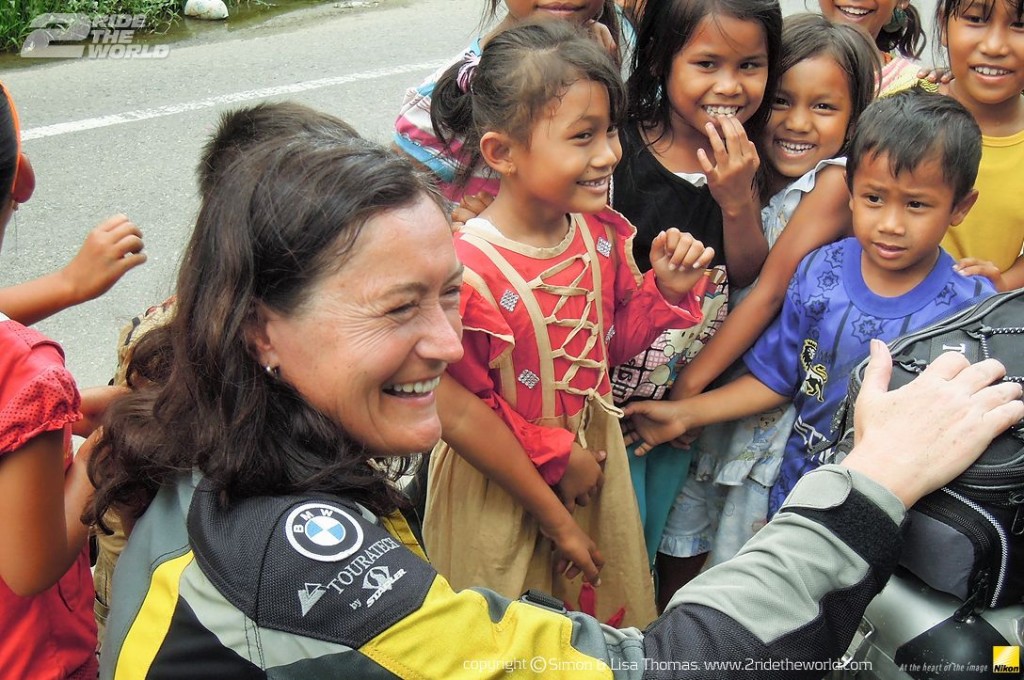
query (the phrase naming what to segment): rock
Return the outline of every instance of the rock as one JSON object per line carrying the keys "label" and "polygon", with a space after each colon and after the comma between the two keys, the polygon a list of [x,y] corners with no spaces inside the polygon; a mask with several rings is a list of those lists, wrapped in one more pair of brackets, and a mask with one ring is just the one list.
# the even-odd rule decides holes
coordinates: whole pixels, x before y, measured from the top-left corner
{"label": "rock", "polygon": [[185,4],[184,11],[185,16],[193,18],[212,20],[222,20],[228,18],[228,10],[226,5],[223,0],[187,0]]}

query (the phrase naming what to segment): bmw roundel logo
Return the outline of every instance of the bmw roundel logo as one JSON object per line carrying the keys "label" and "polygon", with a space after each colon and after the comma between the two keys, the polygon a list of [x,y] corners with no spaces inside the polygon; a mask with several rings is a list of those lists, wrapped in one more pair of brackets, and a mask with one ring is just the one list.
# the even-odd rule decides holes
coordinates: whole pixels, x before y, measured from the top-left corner
{"label": "bmw roundel logo", "polygon": [[285,526],[286,535],[289,542],[296,551],[305,556],[318,561],[331,562],[338,561],[356,552],[363,542],[363,530],[348,511],[338,506],[322,502],[309,502],[294,508],[288,516]]}

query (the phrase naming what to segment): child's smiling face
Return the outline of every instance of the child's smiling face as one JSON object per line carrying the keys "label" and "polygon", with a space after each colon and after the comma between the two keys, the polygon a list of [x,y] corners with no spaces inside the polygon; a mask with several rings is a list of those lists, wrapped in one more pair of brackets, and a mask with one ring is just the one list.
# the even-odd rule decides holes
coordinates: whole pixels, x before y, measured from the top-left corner
{"label": "child's smiling face", "polygon": [[849,79],[835,59],[826,55],[819,55],[798,62],[782,75],[765,133],[765,145],[766,160],[774,171],[788,180],[795,180],[814,168],[819,161],[835,157],[843,146],[849,125],[852,107]]}
{"label": "child's smiling face", "polygon": [[873,40],[877,38],[883,28],[890,20],[897,7],[904,9],[910,4],[908,0],[819,0],[819,4],[822,14],[831,21],[855,26],[866,33]]}
{"label": "child's smiling face", "polygon": [[950,90],[969,110],[976,111],[980,108],[999,105],[1009,102],[1018,104],[1024,87],[1024,22],[1011,5],[1003,0],[995,0],[987,3],[975,2],[969,4],[958,14],[948,17],[943,27],[942,42],[948,49],[950,66],[954,78]]}
{"label": "child's smiling face", "polygon": [[703,136],[706,124],[711,121],[720,128],[718,118],[733,116],[744,124],[762,104],[768,76],[768,50],[764,28],[757,22],[724,15],[709,15],[703,18],[686,45],[674,55],[666,82],[666,93],[670,106],[673,127],[688,126],[697,130]]}
{"label": "child's smiling face", "polygon": [[944,175],[940,158],[933,156],[922,161],[916,168],[904,170],[897,175],[893,175],[888,154],[870,153],[862,159],[853,176],[850,205],[852,213],[854,233],[863,248],[862,271],[866,283],[877,295],[892,296],[903,294],[925,279],[938,259],[940,242],[950,227],[961,223],[977,198],[977,191],[972,191],[959,201],[954,203],[954,190]]}

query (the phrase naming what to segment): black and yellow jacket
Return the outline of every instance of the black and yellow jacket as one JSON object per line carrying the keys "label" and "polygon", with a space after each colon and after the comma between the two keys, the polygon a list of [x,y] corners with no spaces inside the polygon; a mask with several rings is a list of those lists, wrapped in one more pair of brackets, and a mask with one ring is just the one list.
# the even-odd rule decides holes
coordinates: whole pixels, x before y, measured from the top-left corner
{"label": "black and yellow jacket", "polygon": [[836,466],[824,466],[801,480],[785,507],[732,561],[707,572],[678,593],[668,611],[645,631],[611,629],[582,614],[505,598],[480,588],[455,593],[427,562],[404,522],[378,518],[351,502],[328,495],[253,498],[225,508],[197,476],[162,491],[136,527],[115,571],[111,619],[101,661],[101,678],[131,679],[274,678],[499,678],[536,676],[578,678],[819,678],[850,641],[866,604],[883,586],[895,564],[904,509],[897,499],[868,479]]}

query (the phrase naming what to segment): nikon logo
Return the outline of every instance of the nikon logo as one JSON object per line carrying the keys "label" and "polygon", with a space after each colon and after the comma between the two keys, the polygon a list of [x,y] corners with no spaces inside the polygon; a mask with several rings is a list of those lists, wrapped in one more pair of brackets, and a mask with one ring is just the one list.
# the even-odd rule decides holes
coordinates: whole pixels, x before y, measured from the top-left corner
{"label": "nikon logo", "polygon": [[993,646],[993,673],[1020,674],[1020,646]]}

